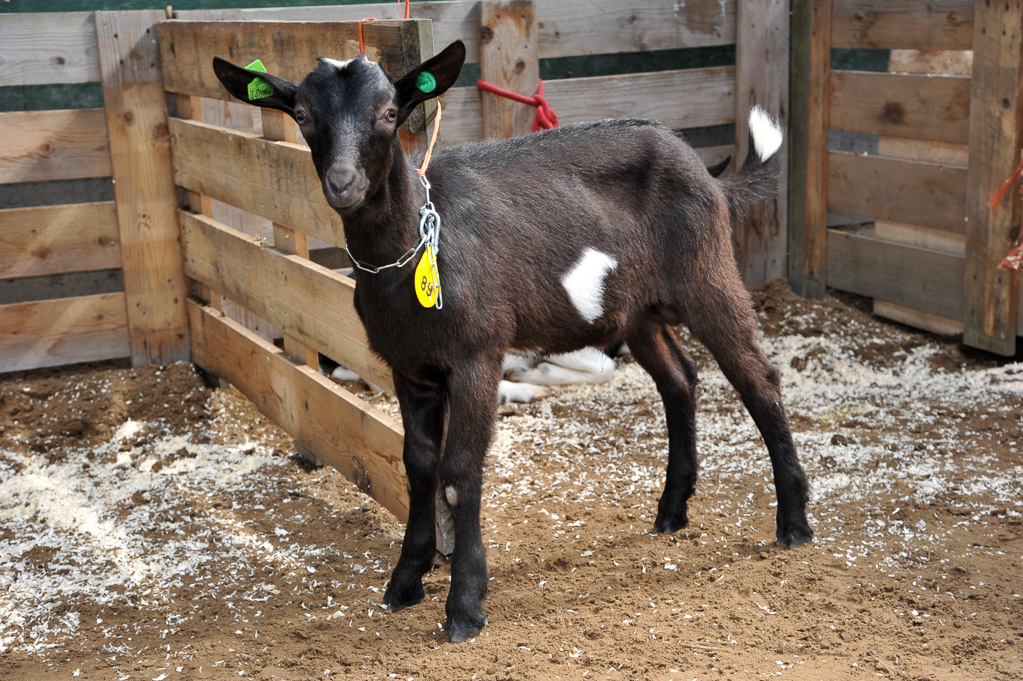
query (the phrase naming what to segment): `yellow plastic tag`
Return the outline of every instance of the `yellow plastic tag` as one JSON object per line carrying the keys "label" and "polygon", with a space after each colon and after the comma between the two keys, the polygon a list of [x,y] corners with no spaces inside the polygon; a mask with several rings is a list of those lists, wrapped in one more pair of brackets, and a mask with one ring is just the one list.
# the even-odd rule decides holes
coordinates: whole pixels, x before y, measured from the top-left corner
{"label": "yellow plastic tag", "polygon": [[440,292],[439,275],[435,276],[435,258],[432,246],[427,246],[417,266],[414,277],[416,293],[418,300],[423,307],[428,308],[435,306]]}

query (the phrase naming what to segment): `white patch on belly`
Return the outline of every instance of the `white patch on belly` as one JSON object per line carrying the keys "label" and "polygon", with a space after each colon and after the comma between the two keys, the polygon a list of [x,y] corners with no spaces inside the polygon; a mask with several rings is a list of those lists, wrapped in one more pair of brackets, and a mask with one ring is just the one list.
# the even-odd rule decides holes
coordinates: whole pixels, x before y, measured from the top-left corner
{"label": "white patch on belly", "polygon": [[592,248],[587,248],[578,263],[562,277],[561,281],[573,304],[585,320],[591,324],[603,315],[604,281],[608,273],[617,268],[617,262],[613,257]]}

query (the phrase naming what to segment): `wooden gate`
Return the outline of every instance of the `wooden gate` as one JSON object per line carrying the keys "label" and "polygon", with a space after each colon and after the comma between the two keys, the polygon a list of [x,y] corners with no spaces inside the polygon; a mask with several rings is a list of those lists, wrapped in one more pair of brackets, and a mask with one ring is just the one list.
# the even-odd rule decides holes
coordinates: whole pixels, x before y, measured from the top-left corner
{"label": "wooden gate", "polygon": [[[829,286],[875,298],[886,313],[909,323],[944,331],[962,329],[966,344],[1004,355],[1015,353],[1017,334],[1023,334],[1023,316],[1018,313],[1018,275],[997,268],[1020,231],[1019,192],[1009,192],[999,207],[990,210],[988,200],[1019,163],[1023,114],[1021,56],[1023,13],[1020,0],[1003,3],[968,0],[893,2],[889,0],[799,0],[793,3],[793,146],[790,191],[790,280],[797,292],[819,298]],[[832,48],[972,51],[972,76],[834,71],[829,67]],[[960,147],[967,161],[885,152],[864,155],[828,149],[828,130],[841,130]],[[859,215],[852,225],[836,217],[838,213]]]}
{"label": "wooden gate", "polygon": [[[207,303],[188,302],[193,362],[230,382],[250,398],[262,412],[295,438],[297,446],[336,467],[404,522],[408,512],[401,452],[403,431],[393,420],[319,373],[318,352],[333,358],[377,385],[391,386],[390,371],[369,351],[362,326],[353,308],[353,280],[309,260],[308,236],[342,247],[344,225],[325,201],[307,148],[299,144],[295,123],[283,113],[261,109],[262,135],[240,132],[201,121],[201,98],[231,99],[212,73],[212,57],[220,56],[244,65],[258,58],[276,75],[299,82],[323,54],[345,60],[359,54],[359,25],[352,22],[217,22],[167,21],[158,26],[165,90],[175,96],[178,114],[169,119],[174,183],[185,190],[190,210],[179,210],[184,269]],[[433,39],[429,20],[370,22],[363,27],[366,54],[392,73],[404,73],[433,54]],[[273,222],[272,242],[245,234],[212,218],[214,199]],[[223,298],[245,308],[283,332],[283,349],[222,313]],[[423,109],[410,119],[411,130],[425,131]],[[412,147],[423,136],[410,133],[403,138]]]}

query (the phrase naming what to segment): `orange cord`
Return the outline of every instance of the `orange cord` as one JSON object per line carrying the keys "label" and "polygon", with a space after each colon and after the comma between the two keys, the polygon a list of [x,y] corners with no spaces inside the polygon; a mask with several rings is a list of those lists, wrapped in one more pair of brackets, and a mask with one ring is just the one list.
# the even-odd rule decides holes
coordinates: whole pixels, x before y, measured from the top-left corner
{"label": "orange cord", "polygon": [[441,104],[437,100],[437,110],[434,122],[434,129],[425,155],[421,167],[416,171],[420,177],[424,177],[432,156],[433,149],[438,137],[439,131],[439,125],[441,120],[442,112]]}
{"label": "orange cord", "polygon": [[367,21],[377,21],[377,18],[364,18],[359,21],[358,31],[359,35],[359,54],[365,54],[364,44],[363,37],[363,23]]}

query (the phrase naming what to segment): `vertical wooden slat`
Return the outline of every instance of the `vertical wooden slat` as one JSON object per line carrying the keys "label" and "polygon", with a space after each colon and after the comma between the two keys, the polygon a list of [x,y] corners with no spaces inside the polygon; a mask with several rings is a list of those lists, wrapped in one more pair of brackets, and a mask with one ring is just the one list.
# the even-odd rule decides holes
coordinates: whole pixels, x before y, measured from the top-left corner
{"label": "vertical wooden slat", "polygon": [[988,205],[991,196],[1019,163],[1023,114],[1021,57],[1023,13],[1021,0],[997,2],[978,0],[975,7],[974,50],[971,96],[967,190],[966,268],[964,284],[964,343],[1008,357],[1016,353],[1016,272],[997,270],[997,264],[1007,254],[1020,228],[1020,197],[1015,189],[1008,191],[1000,206],[992,211]]}
{"label": "vertical wooden slat", "polygon": [[[267,109],[261,111],[263,137],[270,140],[283,141],[293,143],[297,143],[297,131],[290,118],[283,112]],[[296,231],[284,225],[273,223],[274,247],[283,252],[297,255],[305,259],[309,258],[308,238],[305,233]],[[283,340],[285,352],[296,362],[305,364],[317,370],[319,367],[317,351],[285,333]]]}
{"label": "vertical wooden slat", "polygon": [[[481,39],[480,54],[481,76],[484,81],[526,96],[531,96],[537,88],[539,80],[537,37],[534,8],[531,0],[484,1],[481,6]],[[483,137],[508,138],[530,132],[535,113],[534,108],[491,93],[482,93]]]}
{"label": "vertical wooden slat", "polygon": [[[200,97],[191,95],[174,95],[177,116],[184,119],[202,120],[202,105]],[[208,196],[192,190],[185,190],[184,194],[186,203],[191,211],[208,217],[212,215],[212,199]],[[213,308],[223,311],[223,296],[211,290],[203,284],[196,282],[197,293],[203,300],[208,302]]]}
{"label": "vertical wooden slat", "polygon": [[[736,119],[737,163],[742,163],[748,151],[748,117],[753,105],[760,106],[786,130],[788,126],[789,64],[789,0],[738,0],[737,11],[736,66]],[[780,193],[757,206],[735,236],[740,269],[747,284],[758,284],[785,274],[785,258],[787,247],[787,173],[784,167],[778,179]],[[788,154],[785,143],[777,153]]]}
{"label": "vertical wooden slat", "polygon": [[187,290],[177,226],[177,194],[172,177],[169,133],[155,27],[163,11],[137,12],[98,12],[95,17],[109,133],[118,220],[122,249],[123,271],[133,366],[189,359],[190,350],[186,304]]}
{"label": "vertical wooden slat", "polygon": [[828,117],[827,109],[830,53],[830,1],[793,0],[792,9],[790,164],[789,169],[789,281],[795,291],[804,297],[821,298],[826,293],[826,206],[828,167],[827,143]]}

